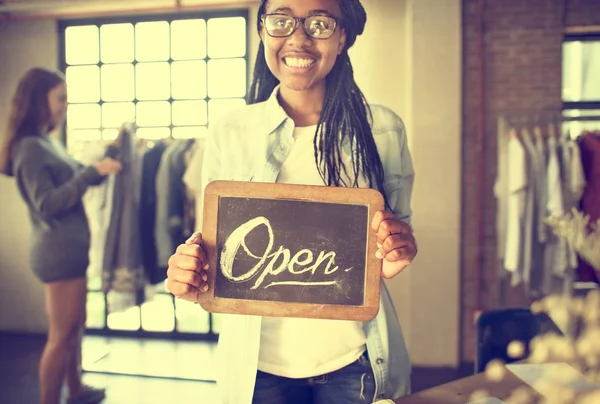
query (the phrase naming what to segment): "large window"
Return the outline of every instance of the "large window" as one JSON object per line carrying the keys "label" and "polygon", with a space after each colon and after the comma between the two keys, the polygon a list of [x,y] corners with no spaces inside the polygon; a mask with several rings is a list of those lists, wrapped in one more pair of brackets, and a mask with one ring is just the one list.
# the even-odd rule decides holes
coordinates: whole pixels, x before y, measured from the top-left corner
{"label": "large window", "polygon": [[600,129],[600,35],[567,35],[563,44],[563,83],[562,87],[563,115],[575,120],[568,123],[569,130],[573,136],[578,136],[583,130],[595,130]]}
{"label": "large window", "polygon": [[[210,122],[227,111],[245,104],[248,73],[247,10],[231,10],[223,12],[125,17],[116,19],[63,21],[59,22],[60,44],[60,60],[68,85],[68,108],[66,130],[66,138],[69,151],[79,158],[92,148],[103,148],[106,143],[115,138],[122,123],[133,120],[138,126],[137,137],[156,141],[164,138],[187,139],[204,137]],[[218,330],[218,319],[201,310],[199,306],[182,301],[176,301],[159,285],[150,297],[146,296],[142,304],[121,312],[107,313],[106,297],[101,290],[101,274],[98,270],[102,254],[92,249],[89,276],[88,311],[88,329],[110,334],[147,333],[158,335],[214,335]]]}
{"label": "large window", "polygon": [[204,135],[208,123],[223,112],[244,103],[247,85],[247,13],[235,13],[165,18],[143,18],[114,21],[83,21],[62,23],[64,52],[63,65],[69,90],[69,109],[67,123],[67,137],[70,142],[90,140],[113,139],[121,122],[134,120],[139,127],[138,136],[147,139],[175,138],[179,139],[200,137]]}

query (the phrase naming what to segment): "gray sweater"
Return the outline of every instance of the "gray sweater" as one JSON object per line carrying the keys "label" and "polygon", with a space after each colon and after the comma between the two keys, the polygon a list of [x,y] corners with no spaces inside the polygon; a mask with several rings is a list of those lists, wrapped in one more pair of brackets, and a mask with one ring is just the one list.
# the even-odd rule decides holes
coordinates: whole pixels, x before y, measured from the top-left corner
{"label": "gray sweater", "polygon": [[63,146],[49,136],[33,136],[23,138],[14,145],[12,151],[13,169],[19,191],[27,206],[32,226],[32,240],[30,246],[30,260],[33,271],[43,282],[49,282],[85,276],[89,262],[88,253],[90,242],[90,232],[82,200],[84,194],[89,186],[101,184],[103,178],[93,166],[85,167],[69,156]]}

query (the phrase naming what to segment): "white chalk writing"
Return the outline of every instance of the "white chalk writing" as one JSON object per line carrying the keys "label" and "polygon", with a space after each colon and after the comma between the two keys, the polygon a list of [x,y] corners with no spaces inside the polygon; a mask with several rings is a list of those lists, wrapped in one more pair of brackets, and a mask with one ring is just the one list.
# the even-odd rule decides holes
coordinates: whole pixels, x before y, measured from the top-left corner
{"label": "white chalk writing", "polygon": [[[291,251],[283,246],[272,252],[274,244],[274,235],[272,227],[268,219],[261,216],[250,220],[234,230],[225,242],[220,258],[220,268],[223,275],[231,281],[237,283],[246,282],[259,275],[251,289],[258,289],[265,281],[269,275],[276,276],[287,270],[290,274],[297,275],[308,274],[315,275],[319,267],[324,266],[323,273],[329,276],[333,275],[340,269],[335,263],[336,254],[333,250],[328,252],[320,251],[316,259],[312,251],[308,249],[302,249],[292,256]],[[246,237],[259,226],[265,226],[268,233],[268,241],[264,252],[258,255],[250,251],[246,244]],[[241,246],[246,255],[257,260],[256,264],[247,271],[236,276],[233,274],[234,260]],[[337,284],[337,280],[309,281],[282,281],[265,284],[264,287],[297,285],[308,286],[324,286]],[[348,272],[353,268],[349,267],[343,271]]]}

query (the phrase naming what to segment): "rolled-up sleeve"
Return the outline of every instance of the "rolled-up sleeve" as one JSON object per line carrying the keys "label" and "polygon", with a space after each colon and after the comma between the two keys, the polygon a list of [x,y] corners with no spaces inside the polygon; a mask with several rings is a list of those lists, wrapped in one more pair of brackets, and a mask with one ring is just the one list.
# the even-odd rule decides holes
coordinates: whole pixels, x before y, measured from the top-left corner
{"label": "rolled-up sleeve", "polygon": [[389,109],[381,107],[377,114],[379,119],[374,128],[374,134],[385,174],[385,181],[384,188],[390,206],[394,213],[402,220],[410,224],[412,214],[411,201],[415,175],[411,154],[409,149],[405,127],[401,119]]}

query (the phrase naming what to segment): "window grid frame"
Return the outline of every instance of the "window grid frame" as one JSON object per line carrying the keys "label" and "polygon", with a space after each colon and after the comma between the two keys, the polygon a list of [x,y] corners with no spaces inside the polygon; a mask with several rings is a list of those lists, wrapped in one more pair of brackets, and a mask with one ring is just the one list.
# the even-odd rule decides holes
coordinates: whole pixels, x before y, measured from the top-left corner
{"label": "window grid frame", "polygon": [[[596,100],[574,101],[565,101],[561,99],[562,103],[562,109],[563,113],[569,110],[600,110],[600,99]],[[600,33],[576,33],[578,34],[566,33],[563,38],[563,44],[570,42],[600,42]],[[562,84],[561,86],[561,95],[562,93]],[[581,120],[585,121],[583,116]],[[597,119],[589,119],[593,121]]]}
{"label": "window grid frame", "polygon": [[[178,20],[185,20],[202,19],[206,21],[206,55],[200,59],[185,59],[180,61],[204,61],[206,65],[205,79],[206,83],[206,97],[195,99],[174,99],[172,92],[172,81],[171,64],[180,60],[172,60],[171,43],[169,43],[169,56],[166,61],[169,65],[170,74],[169,81],[171,93],[167,100],[143,100],[141,101],[168,101],[170,108],[171,117],[169,126],[144,126],[140,128],[169,128],[171,140],[174,128],[202,127],[207,129],[210,124],[209,104],[211,100],[247,100],[250,76],[250,34],[253,28],[249,20],[251,11],[247,8],[236,8],[236,9],[201,11],[196,12],[138,15],[61,20],[57,22],[59,45],[59,69],[64,75],[68,66],[98,66],[99,72],[99,77],[101,81],[101,66],[114,63],[103,63],[101,58],[100,29],[102,25],[111,24],[128,23],[134,26],[133,44],[134,48],[134,58],[132,62],[123,62],[133,66],[134,72],[133,84],[134,88],[134,99],[130,101],[110,101],[132,103],[137,116],[137,106],[138,102],[136,90],[136,67],[139,63],[136,59],[136,48],[135,23],[166,21],[170,28],[172,22]],[[170,295],[173,312],[174,327],[172,331],[151,331],[142,329],[142,310],[139,304],[139,328],[135,330],[128,330],[112,329],[108,327],[108,306],[107,297],[101,288],[89,288],[86,295],[102,293],[104,297],[104,316],[103,327],[97,328],[86,328],[86,334],[107,336],[180,340],[204,340],[215,341],[219,338],[214,328],[213,314],[208,313],[209,327],[208,333],[194,332],[184,332],[178,330],[177,310],[174,297],[165,291],[156,292]],[[229,17],[242,17],[245,21],[245,52],[243,56],[232,58],[210,58],[208,46],[209,41],[208,28],[208,21],[213,18],[226,18]],[[212,98],[209,93],[208,82],[209,75],[208,62],[213,60],[242,59],[245,63],[245,85],[243,97],[236,97]],[[94,25],[98,27],[99,33],[99,48],[98,63],[93,63],[69,65],[66,60],[66,31],[69,27]],[[173,101],[206,101],[206,125],[173,125]],[[92,104],[100,106],[100,128],[80,128],[84,130],[100,130],[100,140],[105,140],[102,134],[105,129],[115,129],[103,126],[102,105],[106,103],[102,98],[102,92],[100,87],[100,96],[98,102],[80,102],[71,104],[80,105]],[[67,144],[67,132],[64,125],[59,136],[63,144]],[[145,61],[141,63],[166,62],[162,61]]]}

